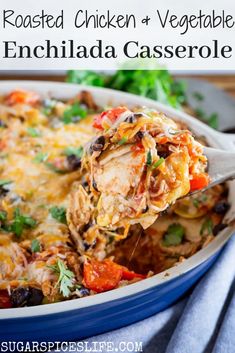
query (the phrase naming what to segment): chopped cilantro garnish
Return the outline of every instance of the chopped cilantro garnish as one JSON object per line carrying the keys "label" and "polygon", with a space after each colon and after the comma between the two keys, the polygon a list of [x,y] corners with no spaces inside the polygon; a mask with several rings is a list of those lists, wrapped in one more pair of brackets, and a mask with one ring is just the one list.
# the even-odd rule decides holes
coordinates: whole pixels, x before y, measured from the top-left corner
{"label": "chopped cilantro garnish", "polygon": [[54,206],[50,208],[49,211],[52,217],[58,221],[62,223],[67,224],[66,217],[66,209],[63,207]]}
{"label": "chopped cilantro garnish", "polygon": [[195,109],[195,112],[198,117],[204,119],[206,116],[206,114],[203,109],[198,107],[198,108]]}
{"label": "chopped cilantro garnish", "polygon": [[155,169],[159,167],[165,160],[162,156],[157,162],[152,165],[152,169]]}
{"label": "chopped cilantro garnish", "polygon": [[217,113],[213,113],[209,116],[208,121],[208,125],[213,128],[216,129],[218,129],[218,115]]}
{"label": "chopped cilantro garnish", "polygon": [[196,208],[200,208],[198,207],[203,206],[203,203],[207,201],[207,195],[203,194],[202,194],[196,198],[193,198],[192,200],[193,204]]}
{"label": "chopped cilantro garnish", "polygon": [[208,201],[207,200],[208,198],[206,194],[202,194],[200,198],[202,202]]}
{"label": "chopped cilantro garnish", "polygon": [[168,227],[167,231],[164,236],[163,241],[162,241],[164,246],[172,246],[181,244],[185,233],[185,229],[184,228],[181,224],[177,223],[173,223]]}
{"label": "chopped cilantro garnish", "polygon": [[7,219],[7,212],[3,210],[0,210],[0,222],[5,222]]}
{"label": "chopped cilantro garnish", "polygon": [[149,166],[151,166],[152,162],[152,157],[150,149],[147,153],[147,157],[146,164]]}
{"label": "chopped cilantro garnish", "polygon": [[10,232],[12,232],[18,237],[20,237],[21,236],[24,229],[27,228],[32,228],[36,226],[36,222],[32,217],[25,215],[21,214],[19,208],[16,208],[14,212],[14,218],[12,222],[4,227],[4,229]]}
{"label": "chopped cilantro garnish", "polygon": [[13,182],[10,180],[5,179],[1,179],[0,182],[0,187],[11,183]]}
{"label": "chopped cilantro garnish", "polygon": [[118,141],[118,144],[121,145],[125,144],[127,141],[128,140],[127,137],[122,137],[121,140]]}
{"label": "chopped cilantro garnish", "polygon": [[199,92],[194,92],[193,95],[194,98],[199,101],[203,101],[204,100],[204,96]]}
{"label": "chopped cilantro garnish", "polygon": [[42,163],[46,161],[49,155],[47,154],[49,153],[39,152],[35,157],[33,160],[34,163]]}
{"label": "chopped cilantro garnish", "polygon": [[31,249],[33,253],[41,251],[40,250],[40,243],[38,239],[33,239],[31,243]]}
{"label": "chopped cilantro garnish", "polygon": [[105,87],[105,77],[103,73],[97,72],[90,70],[69,70],[67,74],[67,82],[78,83],[86,85],[95,86]]}
{"label": "chopped cilantro garnish", "polygon": [[218,129],[218,114],[216,113],[212,113],[212,114],[208,116],[202,108],[196,108],[195,111],[196,115],[202,120],[210,126],[215,129]]}
{"label": "chopped cilantro garnish", "polygon": [[46,209],[46,205],[45,204],[41,204],[36,207],[43,209]]}
{"label": "chopped cilantro garnish", "polygon": [[56,104],[56,100],[50,99],[45,99],[43,103],[44,103],[44,107],[42,109],[42,113],[47,116],[49,116],[52,112]]}
{"label": "chopped cilantro garnish", "polygon": [[63,152],[64,155],[69,156],[74,155],[79,158],[81,158],[83,153],[83,148],[81,146],[79,147],[68,146]]}
{"label": "chopped cilantro garnish", "polygon": [[207,235],[212,234],[213,227],[213,223],[211,218],[206,218],[201,227],[200,234],[201,235]]}
{"label": "chopped cilantro garnish", "polygon": [[64,262],[62,260],[58,259],[56,265],[46,266],[50,269],[59,276],[57,283],[56,284],[57,287],[59,284],[60,292],[64,297],[68,297],[69,296],[71,291],[70,290],[73,286],[73,284],[75,277],[74,273],[68,269]]}
{"label": "chopped cilantro garnish", "polygon": [[199,203],[200,203],[198,199],[193,199],[193,204],[197,209],[199,207]]}
{"label": "chopped cilantro garnish", "polygon": [[41,134],[36,128],[30,127],[27,129],[27,133],[32,137],[40,137],[41,135]]}
{"label": "chopped cilantro garnish", "polygon": [[83,107],[82,108],[78,102],[76,102],[64,111],[63,117],[62,120],[65,123],[63,124],[68,124],[80,121],[80,120],[85,118],[87,115],[87,109],[86,111]]}
{"label": "chopped cilantro garnish", "polygon": [[60,169],[56,167],[53,163],[47,162],[45,162],[45,166],[52,171],[58,174],[64,174],[68,172],[67,170]]}

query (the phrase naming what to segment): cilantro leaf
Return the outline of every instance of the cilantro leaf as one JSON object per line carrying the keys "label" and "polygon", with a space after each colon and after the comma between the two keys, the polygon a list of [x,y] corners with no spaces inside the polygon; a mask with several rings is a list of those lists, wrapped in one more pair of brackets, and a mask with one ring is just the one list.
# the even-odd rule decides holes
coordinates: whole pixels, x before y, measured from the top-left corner
{"label": "cilantro leaf", "polygon": [[152,169],[155,169],[159,167],[165,160],[162,156],[160,159],[159,157],[159,160],[155,163],[153,164]]}
{"label": "cilantro leaf", "polygon": [[53,99],[45,99],[43,103],[42,113],[47,116],[49,116],[52,112],[54,108],[56,105],[57,101]]}
{"label": "cilantro leaf", "polygon": [[219,117],[217,113],[212,113],[212,114],[208,116],[204,110],[201,108],[199,107],[195,109],[195,111],[196,115],[203,121],[211,127],[215,129],[218,129],[219,121]]}
{"label": "cilantro leaf", "polygon": [[199,92],[195,92],[194,91],[193,96],[197,101],[203,101],[204,100],[204,96]]}
{"label": "cilantro leaf", "polygon": [[39,152],[35,157],[33,160],[33,162],[38,164],[46,161],[49,155],[47,154],[49,153]]}
{"label": "cilantro leaf", "polygon": [[184,81],[175,81],[171,75],[167,70],[140,70],[118,70],[113,75],[100,73],[95,73],[91,71],[82,71],[70,70],[67,74],[67,81],[74,83],[106,87],[132,93],[150,98],[172,106],[176,108],[180,108],[181,104],[186,101],[185,90],[186,92],[186,86]]}
{"label": "cilantro leaf", "polygon": [[56,167],[53,163],[47,162],[45,162],[45,166],[52,171],[58,174],[64,174],[68,172],[67,170],[60,169]]}
{"label": "cilantro leaf", "polygon": [[195,112],[198,117],[202,119],[204,119],[206,117],[206,113],[205,112],[202,108],[198,107],[199,108],[195,108]]}
{"label": "cilantro leaf", "polygon": [[67,224],[66,215],[66,209],[63,207],[54,206],[50,208],[49,211],[52,217],[61,223],[66,224]]}
{"label": "cilantro leaf", "polygon": [[64,155],[67,156],[75,155],[76,157],[81,158],[83,153],[83,147],[78,147],[68,146],[68,148],[67,146],[63,152]]}
{"label": "cilantro leaf", "polygon": [[162,241],[164,246],[172,246],[181,244],[185,233],[185,229],[184,228],[181,224],[177,223],[173,223],[168,227],[167,231],[164,236],[163,241]]}
{"label": "cilantro leaf", "polygon": [[85,118],[87,115],[87,110],[80,106],[81,105],[77,102],[75,102],[75,103],[65,110],[63,115],[62,122],[63,120],[64,124],[68,124],[80,121],[80,120]]}
{"label": "cilantro leaf", "polygon": [[199,206],[199,201],[196,197],[194,200],[193,198],[193,203],[194,207],[198,208]]}
{"label": "cilantro leaf", "polygon": [[18,237],[20,237],[21,236],[24,229],[27,228],[32,228],[36,226],[36,222],[32,217],[25,215],[21,214],[20,209],[18,208],[16,208],[14,212],[14,218],[12,222],[10,224],[6,225],[6,230],[12,232]]}
{"label": "cilantro leaf", "polygon": [[56,285],[57,287],[59,284],[60,292],[64,297],[68,297],[69,296],[71,292],[70,289],[74,286],[73,281],[74,283],[75,276],[73,272],[69,270],[65,264],[62,260],[58,259],[56,264],[55,265],[47,266],[49,268],[55,273],[59,276],[58,281]]}
{"label": "cilantro leaf", "polygon": [[128,139],[126,138],[128,137],[122,137],[121,140],[118,141],[118,145],[122,145],[126,143]]}
{"label": "cilantro leaf", "polygon": [[152,157],[150,149],[147,153],[146,165],[147,164],[149,167],[152,163]]}
{"label": "cilantro leaf", "polygon": [[30,127],[27,129],[27,133],[32,137],[40,137],[41,135],[41,134],[36,128]]}
{"label": "cilantro leaf", "polygon": [[0,187],[11,183],[13,182],[10,180],[5,179],[1,179],[0,182]]}
{"label": "cilantro leaf", "polygon": [[201,227],[200,234],[201,235],[207,235],[212,234],[213,228],[213,223],[211,218],[206,218]]}
{"label": "cilantro leaf", "polygon": [[105,82],[106,78],[103,74],[88,70],[69,70],[67,73],[67,77],[66,81],[68,82],[94,86],[98,86],[103,87],[105,86]]}
{"label": "cilantro leaf", "polygon": [[0,222],[4,223],[7,219],[7,212],[3,210],[0,210]]}
{"label": "cilantro leaf", "polygon": [[33,253],[41,251],[40,250],[40,243],[38,239],[33,239],[31,243],[31,249]]}
{"label": "cilantro leaf", "polygon": [[217,113],[213,113],[209,116],[208,121],[208,125],[213,128],[216,129],[218,129],[219,122],[218,121],[218,115]]}

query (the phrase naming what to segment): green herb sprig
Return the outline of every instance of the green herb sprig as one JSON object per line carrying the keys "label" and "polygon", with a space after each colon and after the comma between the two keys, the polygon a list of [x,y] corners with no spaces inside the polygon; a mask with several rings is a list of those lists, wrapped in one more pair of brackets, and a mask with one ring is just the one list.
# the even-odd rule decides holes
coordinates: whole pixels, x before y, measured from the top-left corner
{"label": "green herb sprig", "polygon": [[65,110],[63,116],[62,120],[64,124],[69,124],[80,121],[80,120],[84,119],[87,115],[87,110],[82,107],[81,106],[78,102],[75,102],[75,103]]}
{"label": "green herb sprig", "polygon": [[40,244],[39,240],[35,238],[35,239],[32,240],[31,245],[31,249],[33,253],[40,252]]}
{"label": "green herb sprig", "polygon": [[56,264],[54,265],[46,266],[59,276],[58,280],[56,284],[56,286],[59,286],[60,292],[64,297],[68,297],[69,296],[71,292],[71,289],[74,285],[73,281],[74,283],[75,276],[73,272],[69,270],[65,264],[62,260],[58,259]]}
{"label": "green herb sprig", "polygon": [[66,215],[66,209],[64,207],[60,206],[61,207],[57,206],[54,206],[50,208],[49,211],[52,217],[61,223],[66,224],[67,224]]}
{"label": "green herb sprig", "polygon": [[25,229],[29,228],[33,228],[36,226],[37,222],[31,217],[27,215],[23,215],[18,207],[14,211],[14,216],[13,220],[9,223],[4,225],[3,228],[6,231],[14,233],[16,236],[16,237],[20,238],[24,230]]}
{"label": "green herb sprig", "polygon": [[30,126],[27,130],[28,135],[34,138],[36,137],[40,137],[41,135],[40,131],[35,128],[31,127]]}
{"label": "green herb sprig", "polygon": [[79,146],[79,147],[68,146],[68,148],[67,146],[63,152],[64,155],[67,156],[75,155],[76,157],[81,158],[83,153],[83,147]]}
{"label": "green herb sprig", "polygon": [[7,179],[1,179],[0,182],[0,187],[8,184],[12,183],[12,181]]}
{"label": "green herb sprig", "polygon": [[186,101],[186,97],[185,93],[186,89],[186,85],[184,81],[174,80],[169,71],[160,69],[156,70],[143,70],[118,70],[113,75],[101,73],[94,73],[93,71],[73,70],[68,71],[67,76],[67,82],[90,85],[95,86],[106,87],[123,91],[147,97],[165,104],[178,108]]}
{"label": "green herb sprig", "polygon": [[166,160],[162,157],[160,158],[159,159],[159,160],[152,165],[152,169],[156,169]]}
{"label": "green herb sprig", "polygon": [[33,160],[34,163],[39,164],[45,162],[48,158],[49,157],[48,153],[40,152],[35,156],[35,158]]}
{"label": "green herb sprig", "polygon": [[150,149],[147,153],[147,155],[146,162],[147,166],[151,166],[152,164],[152,155]]}
{"label": "green herb sprig", "polygon": [[201,227],[200,234],[201,235],[207,235],[212,234],[213,228],[213,223],[211,218],[206,218]]}
{"label": "green herb sprig", "polygon": [[183,226],[181,224],[177,223],[174,223],[170,225],[167,230],[162,241],[163,245],[168,247],[169,246],[173,246],[181,244],[184,236],[185,234],[185,230]]}

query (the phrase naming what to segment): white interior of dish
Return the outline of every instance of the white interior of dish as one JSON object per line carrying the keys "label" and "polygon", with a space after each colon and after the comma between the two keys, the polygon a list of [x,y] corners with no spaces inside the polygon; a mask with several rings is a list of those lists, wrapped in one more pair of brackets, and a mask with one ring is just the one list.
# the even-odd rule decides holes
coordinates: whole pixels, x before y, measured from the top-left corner
{"label": "white interior of dish", "polygon": [[[149,107],[165,113],[165,114],[174,119],[184,121],[195,134],[205,136],[209,144],[214,147],[230,150],[235,150],[235,135],[229,135],[218,132],[214,130],[198,120],[185,113],[146,98],[118,91],[108,89],[61,83],[51,82],[29,81],[0,81],[0,94],[4,94],[16,89],[23,89],[36,91],[44,97],[50,96],[60,99],[68,99],[75,96],[80,90],[87,90],[91,92],[98,105],[105,106],[108,104],[117,105],[127,105],[130,107],[139,105]],[[132,295],[151,288],[157,285],[162,284],[190,270],[199,265],[215,254],[226,242],[234,232],[235,226],[230,226],[219,233],[213,241],[205,248],[201,250],[182,263],[152,277],[130,285],[107,292],[101,293],[94,296],[57,303],[38,306],[0,310],[0,319],[9,318],[15,318],[37,316],[69,311],[74,309],[83,308],[107,302],[127,296]],[[225,218],[230,223],[235,217],[235,181],[229,183],[229,200],[231,207]]]}

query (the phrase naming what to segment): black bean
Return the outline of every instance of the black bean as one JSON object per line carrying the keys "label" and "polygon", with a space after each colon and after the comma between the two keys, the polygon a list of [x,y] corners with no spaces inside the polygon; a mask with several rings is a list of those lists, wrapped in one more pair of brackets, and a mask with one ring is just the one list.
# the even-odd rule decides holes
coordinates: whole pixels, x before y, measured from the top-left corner
{"label": "black bean", "polygon": [[90,248],[91,245],[84,241],[83,244],[85,252],[86,251]]}
{"label": "black bean", "polygon": [[79,288],[79,291],[82,297],[87,296],[91,293],[90,292],[89,289],[88,289],[81,285],[81,288]]}
{"label": "black bean", "polygon": [[95,151],[102,151],[103,148],[105,144],[105,138],[104,136],[100,136],[91,144],[90,148],[90,152],[93,153]]}
{"label": "black bean", "polygon": [[87,181],[83,181],[82,184],[82,186],[85,188],[89,186],[87,185],[89,185]]}
{"label": "black bean", "polygon": [[136,120],[134,114],[132,114],[128,116],[125,120],[125,122],[132,123]]}
{"label": "black bean", "polygon": [[35,288],[29,287],[18,287],[12,291],[10,299],[13,307],[32,306],[41,304],[44,296],[43,295],[41,290]]}
{"label": "black bean", "polygon": [[213,227],[213,235],[215,236],[221,231],[227,227],[229,225],[225,224],[221,223],[222,224],[218,224]]}
{"label": "black bean", "polygon": [[168,146],[163,145],[159,145],[157,151],[158,154],[160,158],[163,158],[165,159],[173,152],[169,151],[169,150]]}
{"label": "black bean", "polygon": [[98,191],[97,184],[93,178],[92,185],[94,189],[94,190]]}
{"label": "black bean", "polygon": [[92,226],[92,222],[90,222],[86,224],[83,228],[83,232],[85,232]]}
{"label": "black bean", "polygon": [[101,136],[98,137],[95,142],[97,144],[102,144],[104,147],[105,141],[105,137],[101,135]]}
{"label": "black bean", "polygon": [[149,208],[148,205],[142,210],[142,213],[146,213],[147,212]]}
{"label": "black bean", "polygon": [[158,154],[160,158],[162,158],[166,159],[170,154],[170,152],[168,151],[158,151]]}
{"label": "black bean", "polygon": [[224,214],[229,210],[230,206],[228,202],[224,201],[219,201],[214,207],[214,212],[218,214]]}
{"label": "black bean", "polygon": [[83,242],[84,248],[85,251],[90,250],[88,249],[94,248],[96,244],[96,240],[94,240],[91,244],[86,242],[86,241]]}
{"label": "black bean", "polygon": [[12,291],[10,299],[13,307],[21,307],[26,305],[29,297],[29,288],[27,287],[18,287]]}
{"label": "black bean", "polygon": [[27,302],[27,306],[41,305],[39,304],[41,304],[44,297],[44,296],[41,290],[36,288],[31,287],[29,291],[30,294],[28,299]]}
{"label": "black bean", "polygon": [[81,158],[80,158],[73,154],[72,154],[68,156],[67,155],[67,160],[69,168],[69,170],[73,171],[78,170],[81,166]]}
{"label": "black bean", "polygon": [[144,132],[140,131],[138,131],[136,135],[140,140],[144,137]]}
{"label": "black bean", "polygon": [[0,197],[5,197],[6,195],[6,194],[10,191],[6,189],[2,186],[1,188],[0,186]]}

